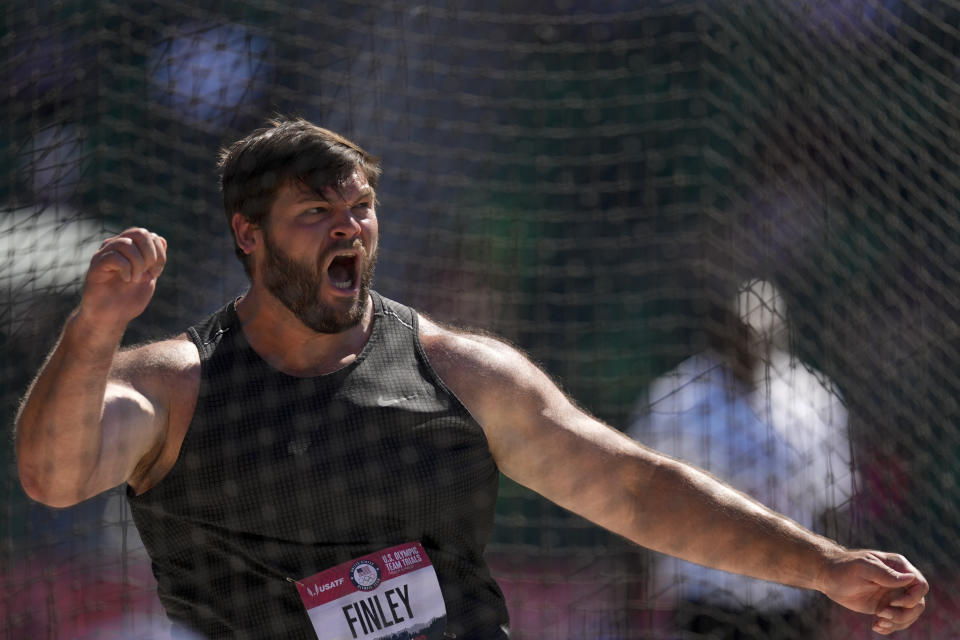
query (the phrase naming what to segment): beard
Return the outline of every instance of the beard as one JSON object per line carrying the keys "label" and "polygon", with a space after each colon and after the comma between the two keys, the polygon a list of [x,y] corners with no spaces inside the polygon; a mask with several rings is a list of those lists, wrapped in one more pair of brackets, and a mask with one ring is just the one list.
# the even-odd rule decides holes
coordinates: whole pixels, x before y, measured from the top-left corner
{"label": "beard", "polygon": [[[273,242],[269,232],[264,232],[264,242],[266,251],[262,272],[264,286],[307,327],[317,333],[329,334],[338,333],[358,325],[363,318],[376,263],[376,249],[369,256],[359,240],[330,247],[318,260],[312,268],[294,260],[280,250]],[[366,261],[357,277],[361,278],[358,293],[352,300],[344,299],[344,306],[327,305],[321,298],[321,286],[328,275],[321,269],[325,255],[357,247],[361,252],[360,261]]]}

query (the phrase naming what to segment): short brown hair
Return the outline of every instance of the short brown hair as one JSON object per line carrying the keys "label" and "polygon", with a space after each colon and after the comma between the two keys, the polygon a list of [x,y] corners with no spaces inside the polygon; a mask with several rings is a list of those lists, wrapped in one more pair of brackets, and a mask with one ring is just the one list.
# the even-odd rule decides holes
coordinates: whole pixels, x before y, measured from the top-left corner
{"label": "short brown hair", "polygon": [[[380,159],[369,154],[358,145],[338,134],[299,118],[292,119],[281,118],[270,121],[270,126],[258,129],[221,151],[218,164],[225,213],[228,224],[232,227],[233,214],[239,212],[250,222],[259,225],[265,222],[278,190],[284,184],[298,182],[319,193],[325,188],[342,184],[357,169],[364,175],[371,188],[375,189],[381,172]],[[235,244],[235,251],[249,277],[252,273],[248,256]]]}

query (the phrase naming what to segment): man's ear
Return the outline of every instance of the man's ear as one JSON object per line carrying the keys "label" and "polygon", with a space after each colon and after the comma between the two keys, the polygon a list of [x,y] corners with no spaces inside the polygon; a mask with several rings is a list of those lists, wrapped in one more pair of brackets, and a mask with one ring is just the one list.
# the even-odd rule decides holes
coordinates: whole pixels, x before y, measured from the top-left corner
{"label": "man's ear", "polygon": [[256,232],[260,227],[249,220],[239,212],[234,212],[231,223],[237,245],[245,254],[249,255],[257,245],[258,237]]}

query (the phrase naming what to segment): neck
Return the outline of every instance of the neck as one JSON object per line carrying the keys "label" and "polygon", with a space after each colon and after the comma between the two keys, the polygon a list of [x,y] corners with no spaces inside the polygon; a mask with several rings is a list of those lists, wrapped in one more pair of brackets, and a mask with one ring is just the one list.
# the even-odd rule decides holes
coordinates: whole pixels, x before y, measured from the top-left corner
{"label": "neck", "polygon": [[236,310],[244,334],[251,347],[269,364],[276,369],[289,375],[304,377],[326,374],[350,364],[360,353],[369,339],[373,324],[373,300],[368,296],[361,321],[356,325],[337,333],[317,333],[303,324],[295,315],[266,290],[255,285],[236,303]]}

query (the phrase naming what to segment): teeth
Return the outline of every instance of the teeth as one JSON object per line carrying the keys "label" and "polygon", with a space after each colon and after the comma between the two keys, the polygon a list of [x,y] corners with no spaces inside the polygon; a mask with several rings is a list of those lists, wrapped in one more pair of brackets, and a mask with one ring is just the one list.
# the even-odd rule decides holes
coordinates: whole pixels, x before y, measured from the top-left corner
{"label": "teeth", "polygon": [[352,280],[340,281],[342,282],[331,281],[331,284],[338,289],[347,290],[351,289],[353,285],[353,281]]}
{"label": "teeth", "polygon": [[335,265],[332,263],[328,270],[329,283],[335,288],[345,291],[351,291],[355,285],[355,273],[352,272],[357,268],[357,253],[350,251],[345,251],[334,255],[333,262],[335,262],[341,258],[347,258],[350,262],[350,266],[339,264]]}

